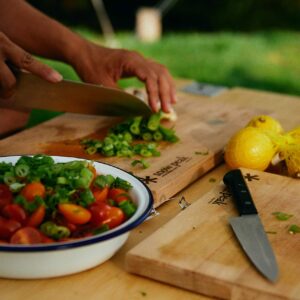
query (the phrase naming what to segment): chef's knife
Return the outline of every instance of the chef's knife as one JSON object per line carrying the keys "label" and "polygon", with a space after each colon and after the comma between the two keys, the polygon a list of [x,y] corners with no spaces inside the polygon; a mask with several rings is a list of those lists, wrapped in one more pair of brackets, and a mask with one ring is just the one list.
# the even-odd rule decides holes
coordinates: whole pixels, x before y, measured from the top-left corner
{"label": "chef's knife", "polygon": [[43,109],[61,112],[66,112],[112,116],[147,115],[151,115],[151,110],[149,106],[140,99],[132,95],[117,89],[103,87],[98,85],[75,82],[64,80],[57,83],[51,83],[40,78],[32,74],[18,71],[16,75],[17,80],[17,84],[15,93],[11,99],[0,99],[0,107],[20,109]]}
{"label": "chef's knife", "polygon": [[230,224],[235,234],[246,254],[259,271],[273,283],[278,277],[278,269],[276,259],[259,217],[250,193],[244,180],[242,172],[238,169],[230,171],[224,176],[223,181],[227,186],[231,192],[240,215],[239,217],[234,217],[229,219]]}

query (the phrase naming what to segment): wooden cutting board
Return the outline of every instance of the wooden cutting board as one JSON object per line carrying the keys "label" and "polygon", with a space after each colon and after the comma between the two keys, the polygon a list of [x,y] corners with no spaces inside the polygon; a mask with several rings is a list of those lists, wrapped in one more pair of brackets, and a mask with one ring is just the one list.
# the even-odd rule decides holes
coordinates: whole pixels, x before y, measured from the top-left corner
{"label": "wooden cutting board", "polygon": [[0,155],[32,154],[39,153],[87,158],[112,164],[133,173],[147,184],[153,193],[156,207],[161,204],[222,161],[222,151],[225,144],[233,133],[247,124],[251,117],[266,111],[234,105],[214,103],[213,98],[189,96],[184,94],[176,107],[179,120],[175,123],[166,123],[165,126],[174,126],[181,141],[175,144],[161,143],[159,148],[162,156],[146,159],[150,164],[149,168],[145,169],[130,166],[134,158],[108,158],[98,155],[89,156],[85,154],[80,144],[80,140],[88,137],[103,138],[108,128],[121,120],[114,118],[69,114],[64,115],[8,138],[0,142]]}
{"label": "wooden cutting board", "polygon": [[[230,194],[222,184],[189,206],[169,222],[127,253],[126,259],[127,271],[177,286],[199,293],[224,299],[300,299],[300,234],[290,234],[288,229],[291,224],[296,224],[300,226],[300,180],[262,172],[242,169],[244,175],[278,262],[280,275],[279,279],[275,284],[271,283],[258,272],[245,255],[236,239],[228,222],[229,217],[237,215]],[[285,212],[294,216],[286,221],[279,221],[272,213],[275,212]]]}

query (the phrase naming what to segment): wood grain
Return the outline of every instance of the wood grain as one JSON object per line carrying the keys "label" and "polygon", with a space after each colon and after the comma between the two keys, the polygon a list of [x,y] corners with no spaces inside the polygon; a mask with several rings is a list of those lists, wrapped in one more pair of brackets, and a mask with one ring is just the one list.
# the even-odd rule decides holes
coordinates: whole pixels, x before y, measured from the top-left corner
{"label": "wood grain", "polygon": [[[291,224],[300,224],[300,210],[299,201],[300,187],[299,180],[267,173],[243,169],[244,175],[250,174],[247,182],[265,229],[269,233],[268,235],[278,261],[280,272],[280,277],[277,283],[273,284],[269,282],[257,272],[242,250],[234,235],[228,222],[228,218],[237,214],[230,195],[223,185],[221,184],[187,208],[172,220],[130,251],[126,258],[128,271],[168,283],[206,295],[228,299],[281,299],[300,299],[300,259],[299,255],[300,247],[300,235],[290,235],[287,228]],[[289,221],[278,221],[272,213],[277,211],[289,213],[294,215]]]}

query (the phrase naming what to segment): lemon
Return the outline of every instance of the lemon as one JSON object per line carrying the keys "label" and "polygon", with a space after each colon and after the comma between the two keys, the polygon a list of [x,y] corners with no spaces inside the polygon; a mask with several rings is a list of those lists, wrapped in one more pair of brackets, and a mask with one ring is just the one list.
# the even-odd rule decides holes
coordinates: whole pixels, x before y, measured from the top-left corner
{"label": "lemon", "polygon": [[279,134],[283,132],[283,129],[280,123],[275,119],[267,115],[258,115],[260,116],[253,117],[247,125],[246,127],[253,127]]}
{"label": "lemon", "polygon": [[264,171],[267,168],[271,161],[276,149],[270,138],[259,129],[254,127],[245,127],[232,136],[227,145],[225,151],[225,160],[227,164],[230,168],[237,168],[242,167]]}
{"label": "lemon", "polygon": [[285,146],[280,153],[280,155],[285,161],[287,167],[288,173],[289,176],[294,177],[300,177],[300,143],[296,144],[291,144],[285,145]]}

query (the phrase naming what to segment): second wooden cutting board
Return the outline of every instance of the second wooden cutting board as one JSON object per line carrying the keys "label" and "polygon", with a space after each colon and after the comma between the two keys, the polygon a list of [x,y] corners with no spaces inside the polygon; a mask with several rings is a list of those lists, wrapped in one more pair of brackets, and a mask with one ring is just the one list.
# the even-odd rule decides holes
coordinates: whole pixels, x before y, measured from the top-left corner
{"label": "second wooden cutting board", "polygon": [[[265,229],[267,233],[279,265],[279,281],[273,284],[266,280],[255,268],[248,259],[234,235],[227,219],[237,214],[230,195],[225,186],[220,184],[217,188],[195,202],[137,246],[128,252],[126,259],[128,271],[200,293],[224,299],[300,299],[300,234],[291,235],[287,230],[291,224],[300,224],[300,187],[299,180],[267,173],[244,169],[242,170]],[[293,217],[286,221],[280,221],[271,213],[278,212],[292,213]]]}

